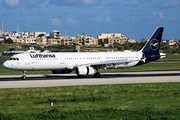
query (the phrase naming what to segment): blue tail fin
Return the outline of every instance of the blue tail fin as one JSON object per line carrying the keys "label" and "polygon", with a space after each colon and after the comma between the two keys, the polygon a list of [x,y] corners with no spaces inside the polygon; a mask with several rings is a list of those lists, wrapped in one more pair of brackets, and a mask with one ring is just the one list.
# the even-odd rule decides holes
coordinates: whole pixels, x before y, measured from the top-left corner
{"label": "blue tail fin", "polygon": [[137,65],[141,65],[146,63],[154,61],[160,58],[161,58],[161,54],[159,53],[160,43],[162,38],[163,30],[165,28],[161,27],[158,27],[152,35],[149,40],[141,50],[140,50],[143,54],[141,59]]}
{"label": "blue tail fin", "polygon": [[160,44],[162,37],[164,27],[158,27],[152,35],[149,40],[146,44],[142,49],[141,51],[144,53],[148,52],[149,53],[150,52],[159,53]]}

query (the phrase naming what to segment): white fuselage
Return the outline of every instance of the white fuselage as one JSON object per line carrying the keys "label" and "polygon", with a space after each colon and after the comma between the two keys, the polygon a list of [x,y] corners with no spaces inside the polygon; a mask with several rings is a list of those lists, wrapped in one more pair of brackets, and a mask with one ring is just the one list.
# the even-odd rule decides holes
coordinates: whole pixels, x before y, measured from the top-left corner
{"label": "white fuselage", "polygon": [[71,53],[65,52],[66,53],[61,52],[53,53],[30,53],[18,54],[11,57],[12,59],[13,60],[8,60],[4,63],[3,67],[4,65],[7,69],[16,70],[26,71],[41,70],[58,70],[69,69],[74,70],[74,67],[79,64],[89,64],[94,63],[107,61],[114,60],[125,60],[123,59],[132,60],[136,60],[136,61],[126,64],[121,64],[114,66],[106,66],[107,70],[109,68],[123,68],[132,67],[136,65],[139,61],[141,58],[143,53],[140,51],[138,52],[89,52],[75,52]]}

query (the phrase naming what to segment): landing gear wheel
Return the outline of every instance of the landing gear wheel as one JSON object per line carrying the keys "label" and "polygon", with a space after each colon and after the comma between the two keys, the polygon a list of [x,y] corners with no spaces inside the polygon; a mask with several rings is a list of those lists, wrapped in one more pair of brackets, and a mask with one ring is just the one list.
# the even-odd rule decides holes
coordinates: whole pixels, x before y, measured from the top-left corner
{"label": "landing gear wheel", "polygon": [[94,73],[94,77],[96,78],[100,78],[101,75],[98,71],[95,75]]}
{"label": "landing gear wheel", "polygon": [[24,76],[23,74],[22,79],[25,80],[26,78],[25,74]]}
{"label": "landing gear wheel", "polygon": [[23,71],[23,74],[22,79],[25,80],[26,78],[26,71]]}

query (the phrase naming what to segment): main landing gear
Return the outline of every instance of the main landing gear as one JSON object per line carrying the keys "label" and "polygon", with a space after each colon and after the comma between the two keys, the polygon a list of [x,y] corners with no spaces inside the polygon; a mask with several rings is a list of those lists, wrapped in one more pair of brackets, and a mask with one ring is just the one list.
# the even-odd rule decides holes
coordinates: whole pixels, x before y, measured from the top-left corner
{"label": "main landing gear", "polygon": [[98,72],[94,74],[95,79],[96,78],[100,78],[101,74]]}
{"label": "main landing gear", "polygon": [[[94,74],[94,78],[100,78],[101,74],[98,72]],[[79,78],[83,78],[85,76],[83,75],[78,75]]]}
{"label": "main landing gear", "polygon": [[22,79],[25,80],[26,78],[26,71],[23,71],[23,74]]}

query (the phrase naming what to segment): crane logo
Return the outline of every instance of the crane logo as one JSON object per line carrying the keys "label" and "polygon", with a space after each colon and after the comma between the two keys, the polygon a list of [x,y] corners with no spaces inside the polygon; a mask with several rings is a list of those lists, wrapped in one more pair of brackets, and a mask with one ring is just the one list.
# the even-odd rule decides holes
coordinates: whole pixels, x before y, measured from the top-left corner
{"label": "crane logo", "polygon": [[159,41],[156,39],[152,39],[154,40],[151,40],[150,44],[150,48],[154,51],[156,51],[159,47]]}

